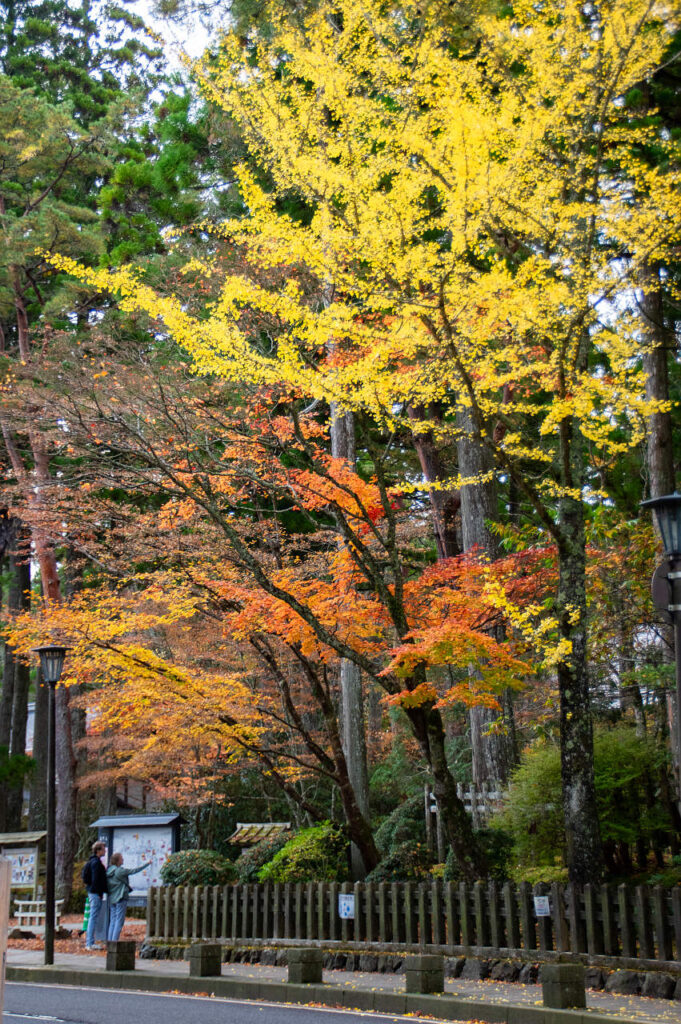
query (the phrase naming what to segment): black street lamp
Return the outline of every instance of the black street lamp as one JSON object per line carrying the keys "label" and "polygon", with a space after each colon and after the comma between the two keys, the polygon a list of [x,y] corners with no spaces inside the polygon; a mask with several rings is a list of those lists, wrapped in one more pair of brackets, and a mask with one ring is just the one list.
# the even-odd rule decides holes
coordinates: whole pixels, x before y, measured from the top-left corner
{"label": "black street lamp", "polygon": [[656,497],[642,503],[642,507],[650,507],[654,512],[662,539],[668,566],[660,565],[653,576],[653,599],[656,606],[674,626],[675,661],[676,675],[676,727],[678,775],[679,789],[681,795],[681,494],[674,492],[674,494]]}
{"label": "black street lamp", "polygon": [[55,842],[56,820],[55,767],[55,688],[61,676],[67,648],[61,645],[49,644],[33,649],[39,655],[43,682],[48,685],[48,736],[47,759],[47,815],[45,905],[45,921],[44,964],[49,965],[54,963],[55,903]]}

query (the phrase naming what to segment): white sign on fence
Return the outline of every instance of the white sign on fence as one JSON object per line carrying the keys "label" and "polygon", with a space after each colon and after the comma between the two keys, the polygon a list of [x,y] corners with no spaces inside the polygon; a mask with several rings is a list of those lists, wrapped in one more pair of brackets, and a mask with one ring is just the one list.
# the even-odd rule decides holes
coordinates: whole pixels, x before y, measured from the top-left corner
{"label": "white sign on fence", "polygon": [[354,894],[338,894],[338,911],[340,919],[355,919],[355,898]]}
{"label": "white sign on fence", "polygon": [[549,896],[538,896],[534,895],[534,901],[535,917],[549,917],[550,913]]}

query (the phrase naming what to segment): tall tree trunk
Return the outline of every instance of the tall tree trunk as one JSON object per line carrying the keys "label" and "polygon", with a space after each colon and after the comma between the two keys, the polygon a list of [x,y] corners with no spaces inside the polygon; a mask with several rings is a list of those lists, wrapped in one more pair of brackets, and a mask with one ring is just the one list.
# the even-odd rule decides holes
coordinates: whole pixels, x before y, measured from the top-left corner
{"label": "tall tree trunk", "polygon": [[[459,472],[461,479],[474,479],[479,482],[462,485],[460,493],[463,551],[468,552],[475,548],[491,560],[498,556],[497,543],[488,525],[497,519],[497,490],[492,455],[474,438],[474,427],[466,411],[462,409],[457,414],[457,426],[462,433],[457,445]],[[516,761],[515,730],[512,693],[506,690],[501,699],[501,713],[489,708],[475,707],[470,709],[469,716],[472,757],[472,777],[474,785],[489,784],[496,786],[505,786]]]}
{"label": "tall tree trunk", "polygon": [[560,660],[557,673],[559,685],[562,794],[567,859],[570,881],[581,884],[598,882],[602,876],[603,860],[595,793],[593,735],[587,668],[587,638],[585,572],[586,557],[584,511],[582,500],[564,496],[560,502],[559,582],[557,607],[560,640],[569,647],[569,652]]}
{"label": "tall tree trunk", "polygon": [[[30,681],[29,666],[25,661],[12,656],[14,677],[10,752],[13,756],[26,754],[26,735]],[[22,551],[20,543],[21,529],[17,523],[17,543],[9,558],[10,576],[10,607],[19,612],[29,610],[31,579],[29,555],[27,551]],[[6,827],[8,831],[20,831],[24,786],[23,781],[7,791],[7,810]]]}
{"label": "tall tree trunk", "polygon": [[[339,667],[341,698],[341,715],[343,746],[349,779],[357,805],[364,819],[369,817],[369,798],[366,732],[364,713],[364,698],[360,668],[348,659],[342,658]],[[333,457],[347,460],[353,469],[356,461],[354,416],[351,412],[340,413],[336,406],[331,407],[331,449]],[[362,879],[365,875],[365,857],[357,844],[353,843],[351,853],[353,877]]]}
{"label": "tall tree trunk", "polygon": [[440,711],[426,706],[405,709],[415,736],[429,766],[433,781],[433,794],[437,803],[438,813],[447,845],[452,849],[460,877],[471,882],[486,874],[486,863],[473,832],[472,821],[456,791],[456,784],[447,762],[445,744],[445,731]]}
{"label": "tall tree trunk", "polygon": [[[461,543],[457,525],[457,517],[460,506],[460,497],[459,490],[446,487],[429,489],[429,495],[438,561],[461,553]],[[445,481],[449,475],[445,468],[441,452],[435,441],[432,431],[420,428],[412,431],[414,445],[424,478],[428,483],[433,484]],[[424,406],[410,407],[407,412],[413,423],[423,423],[430,418]]]}
{"label": "tall tree trunk", "polygon": [[[669,400],[669,375],[668,370],[670,354],[676,351],[675,334],[668,328],[664,317],[663,292],[657,266],[648,266],[639,307],[644,331],[643,367],[646,374],[646,398],[665,402]],[[672,420],[671,411],[654,412],[648,419],[647,457],[650,497],[658,497],[675,492],[675,472],[673,446]],[[662,711],[667,710],[669,733],[671,737],[672,762],[677,780],[677,793],[681,791],[681,767],[678,763],[679,744],[675,741],[678,725],[674,698],[666,700]],[[663,658],[670,664],[674,658],[673,628],[667,624],[660,626],[664,643]]]}

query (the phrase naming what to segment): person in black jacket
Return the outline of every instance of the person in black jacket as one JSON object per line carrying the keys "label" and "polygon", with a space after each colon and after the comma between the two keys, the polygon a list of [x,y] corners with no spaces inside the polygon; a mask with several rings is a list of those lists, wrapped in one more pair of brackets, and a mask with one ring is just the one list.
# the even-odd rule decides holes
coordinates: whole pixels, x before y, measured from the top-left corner
{"label": "person in black jacket", "polygon": [[102,907],[103,898],[107,893],[107,879],[106,870],[101,859],[106,851],[106,846],[102,841],[93,843],[92,854],[83,869],[83,878],[88,892],[89,908],[89,919],[86,934],[86,949],[100,949],[104,947],[94,942],[98,918]]}

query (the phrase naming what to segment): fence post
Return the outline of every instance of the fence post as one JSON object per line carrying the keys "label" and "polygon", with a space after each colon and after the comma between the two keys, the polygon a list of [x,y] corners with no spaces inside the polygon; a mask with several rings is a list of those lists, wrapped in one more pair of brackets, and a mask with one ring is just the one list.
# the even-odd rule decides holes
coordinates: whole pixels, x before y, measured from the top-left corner
{"label": "fence post", "polygon": [[[539,949],[548,951],[553,949],[553,943],[551,923],[551,916],[546,917],[537,917],[536,920],[539,945]],[[537,883],[534,887],[533,894],[539,896],[543,896],[547,895],[547,887],[545,883]]]}
{"label": "fence post", "polygon": [[519,923],[515,889],[511,882],[507,880],[504,884],[502,889],[506,927],[507,946],[511,949],[521,949],[521,943]]}
{"label": "fence post", "polygon": [[445,939],[442,894],[442,887],[439,878],[434,878],[430,886],[431,913],[432,941],[434,945],[440,947],[444,944]]}
{"label": "fence post", "polygon": [[200,939],[201,935],[200,926],[200,886],[193,886],[193,904],[192,908],[193,912],[192,923],[192,938]]}
{"label": "fence post", "polygon": [[672,910],[674,933],[675,948],[677,960],[681,959],[681,891],[677,886],[671,890],[672,904]]}
{"label": "fence post", "polygon": [[229,885],[223,885],[222,890],[222,903],[221,907],[222,911],[220,930],[220,938],[226,939],[228,936],[228,919],[229,897]]}
{"label": "fence post", "polygon": [[413,884],[410,882],[403,883],[403,900],[405,928],[405,944],[412,945],[416,944],[416,922],[414,916]]}
{"label": "fence post", "polygon": [[459,916],[455,890],[452,881],[445,882],[444,893],[446,928],[446,937],[447,945],[451,947],[459,944],[460,934]]}
{"label": "fence post", "polygon": [[162,918],[163,896],[163,887],[159,886],[156,890],[155,897],[155,933],[157,938],[160,938],[163,934],[162,929],[163,923]]}
{"label": "fence post", "polygon": [[283,936],[284,931],[282,918],[281,895],[281,885],[278,881],[273,884],[273,928],[274,938],[281,939]]}
{"label": "fence post", "polygon": [[374,885],[371,883],[366,883],[364,887],[365,909],[365,938],[367,942],[374,942],[376,939],[376,933],[375,924],[376,918],[374,901],[375,895]]}
{"label": "fence post", "polygon": [[488,887],[489,921],[490,939],[491,946],[497,949],[503,948],[505,944],[504,932],[501,908],[498,887],[495,880],[490,880]]}
{"label": "fence post", "polygon": [[274,935],[272,908],[272,885],[268,882],[263,885],[262,920],[262,938],[268,938]]}
{"label": "fence post", "polygon": [[555,882],[551,884],[551,895],[553,926],[556,950],[563,952],[569,950],[569,934],[565,912],[565,903],[563,886]]}
{"label": "fence post", "polygon": [[183,900],[184,891],[183,887],[176,887],[173,902],[173,936],[175,940],[181,936],[180,917],[180,913]]}
{"label": "fence post", "polygon": [[580,888],[574,883],[570,883],[566,889],[565,895],[567,906],[567,914],[569,926],[570,938],[570,948],[573,953],[581,953],[586,952],[586,940],[581,910]]}
{"label": "fence post", "polygon": [[327,889],[327,884],[322,882],[317,884],[317,935],[320,939],[331,938],[329,924]]}
{"label": "fence post", "polygon": [[364,896],[363,885],[359,882],[355,882],[354,886],[355,908],[355,917],[353,923],[354,934],[354,942],[360,942],[364,940],[364,909],[363,904]]}
{"label": "fence post", "polygon": [[150,886],[147,892],[146,925],[146,938],[149,939],[154,935],[154,907],[155,887]]}
{"label": "fence post", "polygon": [[297,939],[303,939],[305,934],[303,926],[303,899],[304,893],[303,884],[299,882],[295,884],[294,895],[295,917],[295,930],[294,937]]}
{"label": "fence post", "polygon": [[473,894],[476,929],[476,945],[480,947],[490,947],[489,925],[487,913],[487,909],[485,903],[485,888],[484,883],[480,881],[475,881],[473,888]]}
{"label": "fence post", "polygon": [[[343,943],[347,943],[349,940],[349,921],[344,918],[341,921],[341,939]],[[341,889],[341,893],[346,894],[350,892],[350,884],[347,882],[343,882]]]}
{"label": "fence post", "polygon": [[614,891],[611,885],[605,883],[600,886],[600,894],[601,910],[603,929],[603,950],[606,955],[617,956],[619,952],[619,944],[614,911]]}
{"label": "fence post", "polygon": [[596,894],[592,885],[588,883],[584,887],[585,913],[587,940],[587,952],[591,955],[599,955],[603,953],[603,941],[601,924],[598,919],[597,912]]}
{"label": "fence post", "polygon": [[387,883],[383,881],[378,884],[378,926],[379,942],[384,944],[390,941],[389,936],[390,919],[389,919],[387,902],[388,898],[388,894]]}
{"label": "fence post", "polygon": [[283,890],[284,914],[284,937],[288,939],[293,938],[293,927],[291,901],[291,883],[284,883]]}
{"label": "fence post", "polygon": [[192,891],[189,886],[185,885],[183,888],[183,920],[182,931],[183,939],[187,942],[189,942],[191,935],[191,895]]}
{"label": "fence post", "polygon": [[653,916],[658,960],[669,962],[672,958],[672,950],[671,935],[667,913],[667,904],[666,891],[658,885],[652,889]]}
{"label": "fence post", "polygon": [[618,888],[618,898],[620,933],[622,946],[622,953],[624,957],[632,958],[636,956],[636,941],[635,936],[634,921],[629,890],[625,884],[621,884]]}
{"label": "fence post", "polygon": [[338,936],[338,898],[339,888],[338,883],[334,882],[329,885],[328,894],[329,916],[329,937],[332,941],[336,941]]}
{"label": "fence post", "polygon": [[647,887],[643,885],[638,885],[635,890],[635,913],[639,944],[640,954],[641,958],[650,959],[654,958],[654,948],[652,930],[649,911],[649,905],[647,897]]}
{"label": "fence post", "polygon": [[531,885],[527,882],[522,882],[519,887],[519,897],[520,917],[522,929],[522,933],[523,949],[530,950],[537,949],[535,921],[533,909],[532,894]]}
{"label": "fence post", "polygon": [[473,925],[469,900],[469,894],[467,882],[461,882],[459,885],[459,912],[461,929],[462,945],[468,947],[473,946]]}
{"label": "fence post", "polygon": [[393,881],[390,885],[390,890],[392,934],[392,943],[400,943],[404,941],[405,929],[403,925],[403,919],[402,914],[403,904],[400,897],[400,884]]}
{"label": "fence post", "polygon": [[427,888],[425,883],[418,883],[417,889],[418,935],[419,946],[424,950],[426,945],[430,943],[430,927],[428,909],[428,897]]}

